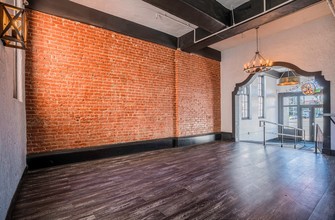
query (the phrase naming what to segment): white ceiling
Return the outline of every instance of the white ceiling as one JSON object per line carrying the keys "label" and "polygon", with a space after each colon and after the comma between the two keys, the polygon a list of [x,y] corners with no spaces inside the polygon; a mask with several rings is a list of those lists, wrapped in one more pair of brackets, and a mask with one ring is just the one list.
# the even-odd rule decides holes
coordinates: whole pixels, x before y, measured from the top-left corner
{"label": "white ceiling", "polygon": [[[198,27],[168,13],[141,0],[93,0],[71,0],[71,1],[115,16],[140,24],[163,32],[174,36],[179,37],[191,31]],[[216,0],[228,9],[235,8],[240,5],[248,1],[249,0]],[[168,16],[163,16],[159,14],[167,15]],[[181,23],[177,22],[180,21]]]}
{"label": "white ceiling", "polygon": [[[70,0],[73,2],[122,18],[163,32],[174,36],[179,37],[191,31],[197,27],[160,9],[153,6],[141,0],[93,0]],[[260,27],[259,33],[261,38],[292,28],[301,24],[318,18],[319,17],[330,14],[327,4],[323,0],[323,2],[280,19]],[[255,31],[253,30],[248,31],[217,43],[210,46],[212,48],[221,51],[250,41],[255,40]],[[228,8],[236,7],[249,0],[216,0]]]}
{"label": "white ceiling", "polygon": [[220,3],[225,7],[228,9],[232,9],[236,8],[241,5],[244,4],[244,3],[250,1],[248,0],[216,0]]}
{"label": "white ceiling", "polygon": [[[268,37],[272,35],[295,27],[304,23],[306,23],[324,16],[331,14],[326,2],[324,1],[320,3],[304,9],[269,23],[261,26],[259,29],[259,36],[260,40],[263,38]],[[253,29],[237,35],[219,42],[210,46],[212,48],[221,51],[252,41],[256,41],[256,33],[254,29]],[[256,48],[256,42],[255,45]]]}
{"label": "white ceiling", "polygon": [[[141,0],[92,0],[71,0],[71,1],[112,15],[134,22],[163,32],[174,36],[179,37],[191,31],[197,27],[189,23],[147,3]],[[167,14],[168,17],[160,15],[161,14]],[[182,24],[176,21],[182,22]]]}

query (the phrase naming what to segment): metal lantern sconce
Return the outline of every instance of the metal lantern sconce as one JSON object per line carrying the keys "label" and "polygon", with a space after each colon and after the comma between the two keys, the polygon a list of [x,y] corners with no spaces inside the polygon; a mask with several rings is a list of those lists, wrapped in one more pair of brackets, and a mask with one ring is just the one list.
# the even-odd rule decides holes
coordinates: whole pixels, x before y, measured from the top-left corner
{"label": "metal lantern sconce", "polygon": [[25,44],[27,33],[26,21],[26,17],[25,10],[21,8],[4,3],[0,2],[0,18],[1,22],[0,27],[0,38],[3,43],[4,46],[22,49],[26,49],[26,44]]}

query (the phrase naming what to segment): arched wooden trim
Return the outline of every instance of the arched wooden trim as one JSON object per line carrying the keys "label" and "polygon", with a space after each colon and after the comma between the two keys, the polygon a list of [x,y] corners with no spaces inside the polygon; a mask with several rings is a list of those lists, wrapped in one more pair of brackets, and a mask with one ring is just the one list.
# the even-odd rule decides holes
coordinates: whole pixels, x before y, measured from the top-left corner
{"label": "arched wooden trim", "polygon": [[322,73],[321,71],[309,72],[301,69],[295,65],[287,62],[277,61],[275,62],[273,62],[273,66],[277,66],[286,67],[286,68],[294,70],[298,75],[300,75],[308,77],[320,75],[322,75]]}
{"label": "arched wooden trim", "polygon": [[235,84],[235,90],[234,88],[233,94],[237,95],[239,88],[247,84],[254,76],[253,74],[250,74],[243,82]]}
{"label": "arched wooden trim", "polygon": [[236,84],[234,89],[232,93],[232,138],[235,142],[236,138],[236,137],[235,130],[236,132],[235,123],[236,113],[235,104],[236,104],[235,100],[235,96],[237,95],[239,88],[247,84],[254,76],[254,74],[249,74],[249,75],[245,80],[240,83],[238,83]]}
{"label": "arched wooden trim", "polygon": [[[279,66],[288,68],[293,70],[299,75],[307,77],[312,77],[314,76],[319,85],[323,87],[324,102],[323,106],[324,112],[328,112],[327,113],[331,111],[331,98],[330,85],[330,81],[326,80],[324,76],[322,75],[322,71],[309,72],[301,69],[297,66],[291,63],[280,61],[275,61],[277,62],[273,62],[273,66]],[[235,96],[237,95],[239,88],[247,84],[252,79],[254,75],[250,74],[244,81],[235,85],[235,89],[232,93],[232,136],[235,141],[235,119],[236,115],[235,110]],[[324,152],[322,153],[330,154],[331,152],[331,135],[330,133],[331,129],[330,127],[331,125],[329,120],[324,120],[323,133],[324,131]]]}

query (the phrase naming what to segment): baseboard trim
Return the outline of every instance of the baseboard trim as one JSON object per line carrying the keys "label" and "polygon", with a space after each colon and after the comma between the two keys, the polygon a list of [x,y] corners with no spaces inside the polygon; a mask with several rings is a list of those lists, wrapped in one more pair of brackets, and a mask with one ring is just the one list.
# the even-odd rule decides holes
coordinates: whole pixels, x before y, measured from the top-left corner
{"label": "baseboard trim", "polygon": [[325,148],[322,149],[322,154],[330,155],[334,155],[331,149]]}
{"label": "baseboard trim", "polygon": [[23,179],[26,175],[26,174],[28,171],[28,167],[26,166],[20,180],[13,196],[11,200],[11,202],[6,215],[6,220],[10,220],[12,219],[12,215],[13,213],[14,207],[18,198],[18,195],[23,183]]}
{"label": "baseboard trim", "polygon": [[322,150],[322,154],[330,155],[331,156],[335,156],[335,150],[332,150],[328,148],[323,148]]}
{"label": "baseboard trim", "polygon": [[234,141],[233,133],[231,132],[222,132],[222,140],[229,141]]}
{"label": "baseboard trim", "polygon": [[197,145],[201,144],[208,143],[221,140],[222,138],[222,133],[212,133],[203,135],[198,135],[182,137],[175,138],[175,147],[181,147],[193,145]]}
{"label": "baseboard trim", "polygon": [[143,141],[127,143],[115,144],[100,146],[68,150],[51,152],[46,153],[32,154],[27,156],[27,164],[29,170],[34,170],[49,167],[92,160],[125,155],[142,152],[157,150],[176,147],[181,147],[200,144],[209,143],[215,141],[222,140],[222,135],[221,131],[216,133],[211,133],[191,136],[181,137],[176,137]]}
{"label": "baseboard trim", "polygon": [[160,139],[127,143],[116,144],[93,147],[90,147],[53,152],[30,155],[27,156],[27,162],[29,170],[33,170],[43,168],[66,164],[106,158],[115,156],[119,156],[147,151],[157,150],[167,148],[173,147],[173,139],[170,138]]}

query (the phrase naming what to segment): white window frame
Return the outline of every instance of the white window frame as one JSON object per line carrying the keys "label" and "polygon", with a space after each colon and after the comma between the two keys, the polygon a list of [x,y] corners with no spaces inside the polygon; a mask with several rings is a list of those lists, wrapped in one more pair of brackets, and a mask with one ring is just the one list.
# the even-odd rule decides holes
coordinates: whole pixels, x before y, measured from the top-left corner
{"label": "white window frame", "polygon": [[246,120],[250,119],[250,85],[247,85],[241,88],[240,96],[241,112],[241,116],[242,120]]}
{"label": "white window frame", "polygon": [[263,119],[265,118],[265,111],[264,113],[265,107],[265,77],[261,75],[259,76],[258,77],[258,118]]}

